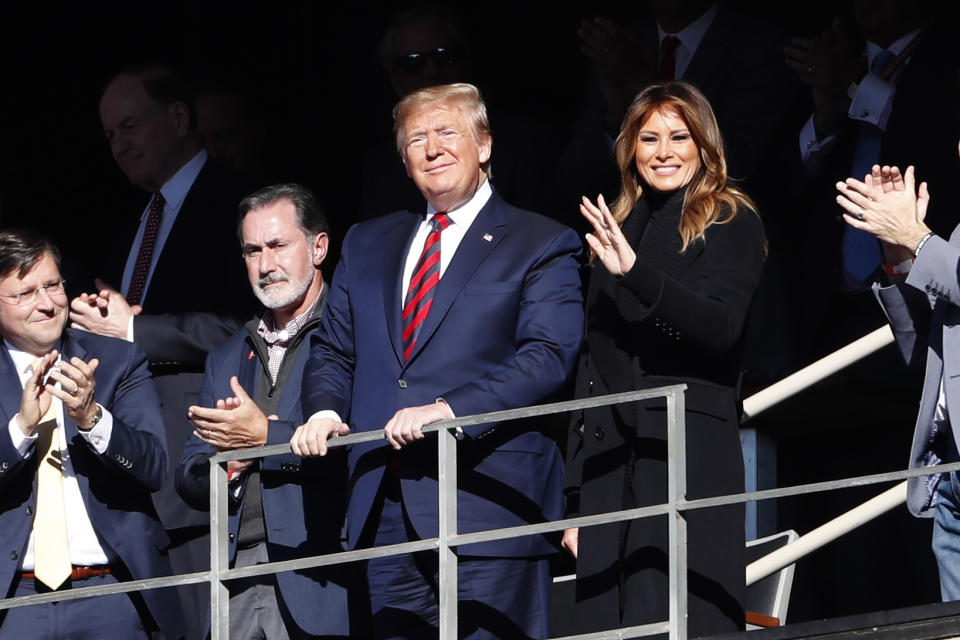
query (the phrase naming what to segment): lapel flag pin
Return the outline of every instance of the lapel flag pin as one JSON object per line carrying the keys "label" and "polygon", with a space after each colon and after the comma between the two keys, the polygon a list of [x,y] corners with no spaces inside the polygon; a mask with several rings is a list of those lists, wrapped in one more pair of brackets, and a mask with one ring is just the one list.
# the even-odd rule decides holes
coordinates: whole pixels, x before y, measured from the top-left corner
{"label": "lapel flag pin", "polygon": [[487,233],[483,235],[483,239],[488,242],[492,241],[493,237],[491,234]]}

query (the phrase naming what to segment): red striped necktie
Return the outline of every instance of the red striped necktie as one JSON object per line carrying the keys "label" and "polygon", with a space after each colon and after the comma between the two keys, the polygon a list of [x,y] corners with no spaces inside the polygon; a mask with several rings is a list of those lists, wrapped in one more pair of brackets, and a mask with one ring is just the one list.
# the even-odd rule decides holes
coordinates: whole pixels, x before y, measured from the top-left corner
{"label": "red striped necktie", "polygon": [[412,275],[404,302],[402,317],[404,354],[404,360],[408,360],[416,344],[419,331],[430,310],[436,285],[440,278],[440,241],[442,231],[449,226],[450,222],[446,214],[438,213],[430,220],[431,230],[427,237],[423,250],[417,262]]}
{"label": "red striped necktie", "polygon": [[147,220],[131,279],[126,299],[129,305],[140,304],[146,285],[147,278],[166,200],[158,190],[151,201]]}

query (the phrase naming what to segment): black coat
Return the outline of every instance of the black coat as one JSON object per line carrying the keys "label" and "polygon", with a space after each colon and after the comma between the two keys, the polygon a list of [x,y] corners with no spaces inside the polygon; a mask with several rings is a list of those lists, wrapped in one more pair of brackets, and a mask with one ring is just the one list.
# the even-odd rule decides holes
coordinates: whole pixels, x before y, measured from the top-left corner
{"label": "black coat", "polygon": [[[587,301],[586,345],[577,374],[577,398],[686,382],[687,498],[743,492],[744,476],[738,429],[737,381],[740,334],[762,270],[764,238],[760,218],[745,209],[727,223],[711,225],[704,241],[697,241],[681,253],[678,226],[683,194],[679,191],[663,203],[641,201],[623,225],[624,234],[639,254],[635,266],[621,278],[615,278],[598,261],[593,265]],[[569,515],[585,515],[666,502],[666,400],[591,409],[575,415],[569,437],[566,487]],[[664,516],[580,530],[577,575],[577,620],[606,628],[666,620],[669,597],[667,528]],[[690,613],[690,633],[718,632],[743,628],[744,564],[744,508],[740,505],[688,512]]]}

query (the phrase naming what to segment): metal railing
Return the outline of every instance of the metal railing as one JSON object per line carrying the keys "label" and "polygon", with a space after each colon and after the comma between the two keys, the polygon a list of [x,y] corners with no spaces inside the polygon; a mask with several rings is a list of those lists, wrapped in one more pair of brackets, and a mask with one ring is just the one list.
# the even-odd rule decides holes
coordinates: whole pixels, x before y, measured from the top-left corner
{"label": "metal railing", "polygon": [[[668,513],[670,546],[682,552],[670,554],[669,573],[671,595],[669,621],[632,628],[630,637],[666,632],[676,638],[686,638],[686,522],[679,514],[685,492],[684,384],[665,387],[474,415],[431,424],[421,429],[425,433],[438,433],[438,537],[417,541],[240,568],[230,570],[226,529],[228,500],[225,463],[231,460],[249,459],[289,453],[291,448],[286,444],[220,453],[211,458],[211,570],[208,578],[211,586],[212,640],[226,640],[229,627],[229,594],[224,582],[233,579],[349,562],[432,549],[439,551],[438,607],[440,638],[444,640],[457,638],[457,546],[559,531],[569,527],[593,525]],[[458,533],[457,528],[456,439],[451,430],[456,428],[568,412],[583,409],[645,400],[665,396],[667,405],[668,481],[669,503],[654,506],[583,517],[469,533]],[[343,446],[384,439],[383,430],[376,430],[331,439],[328,446]]]}
{"label": "metal railing", "polygon": [[[687,638],[686,523],[682,513],[689,510],[876,484],[947,471],[960,471],[960,463],[699,499],[686,501],[684,384],[468,416],[424,426],[423,433],[438,433],[438,537],[404,543],[230,569],[227,534],[228,502],[226,464],[229,460],[254,459],[291,452],[288,444],[224,452],[210,458],[210,497],[211,565],[208,571],[4,599],[0,600],[0,610],[21,606],[208,582],[211,596],[211,632],[213,640],[226,640],[229,635],[229,595],[226,583],[231,580],[433,549],[439,552],[439,611],[440,639],[451,640],[457,637],[457,560],[455,548],[462,545],[558,531],[568,528],[611,523],[637,518],[667,515],[670,549],[668,569],[670,596],[667,621],[555,639],[560,640],[600,640],[610,638],[631,638],[667,632],[672,639]],[[577,410],[656,398],[667,398],[668,498],[667,503],[548,522],[468,533],[457,532],[456,439],[450,430],[460,427],[568,412]],[[744,401],[745,420],[893,341],[888,328],[882,328]],[[751,583],[793,562],[818,546],[794,547],[812,533],[786,548],[773,563],[747,571]],[[383,439],[382,429],[334,438],[328,446],[336,447]],[[885,510],[899,503],[888,497],[882,500]],[[899,485],[877,498],[891,495],[899,499]],[[849,518],[862,524],[868,517],[861,514]],[[874,517],[884,511],[864,507]]]}

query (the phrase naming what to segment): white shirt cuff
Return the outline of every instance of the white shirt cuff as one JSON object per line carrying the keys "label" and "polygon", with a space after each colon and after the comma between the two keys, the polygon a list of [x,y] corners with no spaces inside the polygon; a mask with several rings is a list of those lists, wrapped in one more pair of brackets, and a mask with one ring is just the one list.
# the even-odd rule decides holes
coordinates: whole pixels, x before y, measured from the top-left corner
{"label": "white shirt cuff", "polygon": [[[451,418],[452,419],[457,417],[451,406],[441,396],[435,399],[436,403],[445,405],[449,411]],[[458,440],[462,440],[465,436],[463,429],[459,426],[455,427],[454,435]]]}
{"label": "white shirt cuff", "polygon": [[342,422],[342,420],[338,413],[332,410],[321,410],[311,415],[308,421],[315,419],[329,419],[333,420],[337,422]]}
{"label": "white shirt cuff", "polygon": [[39,435],[30,436],[26,436],[20,428],[17,419],[18,414],[15,414],[10,420],[8,424],[8,430],[13,444],[20,454],[22,458],[26,458]]}
{"label": "white shirt cuff", "polygon": [[134,342],[134,317],[136,316],[131,316],[128,321],[128,325],[126,335],[126,340],[129,342]]}
{"label": "white shirt cuff", "polygon": [[886,107],[890,102],[896,88],[872,73],[866,75],[860,83],[856,92],[852,99],[848,113],[849,118],[873,124],[885,130],[890,110]]}
{"label": "white shirt cuff", "polygon": [[113,425],[112,414],[101,405],[102,413],[101,418],[95,426],[88,431],[78,429],[79,432],[98,453],[105,454],[111,438]]}

